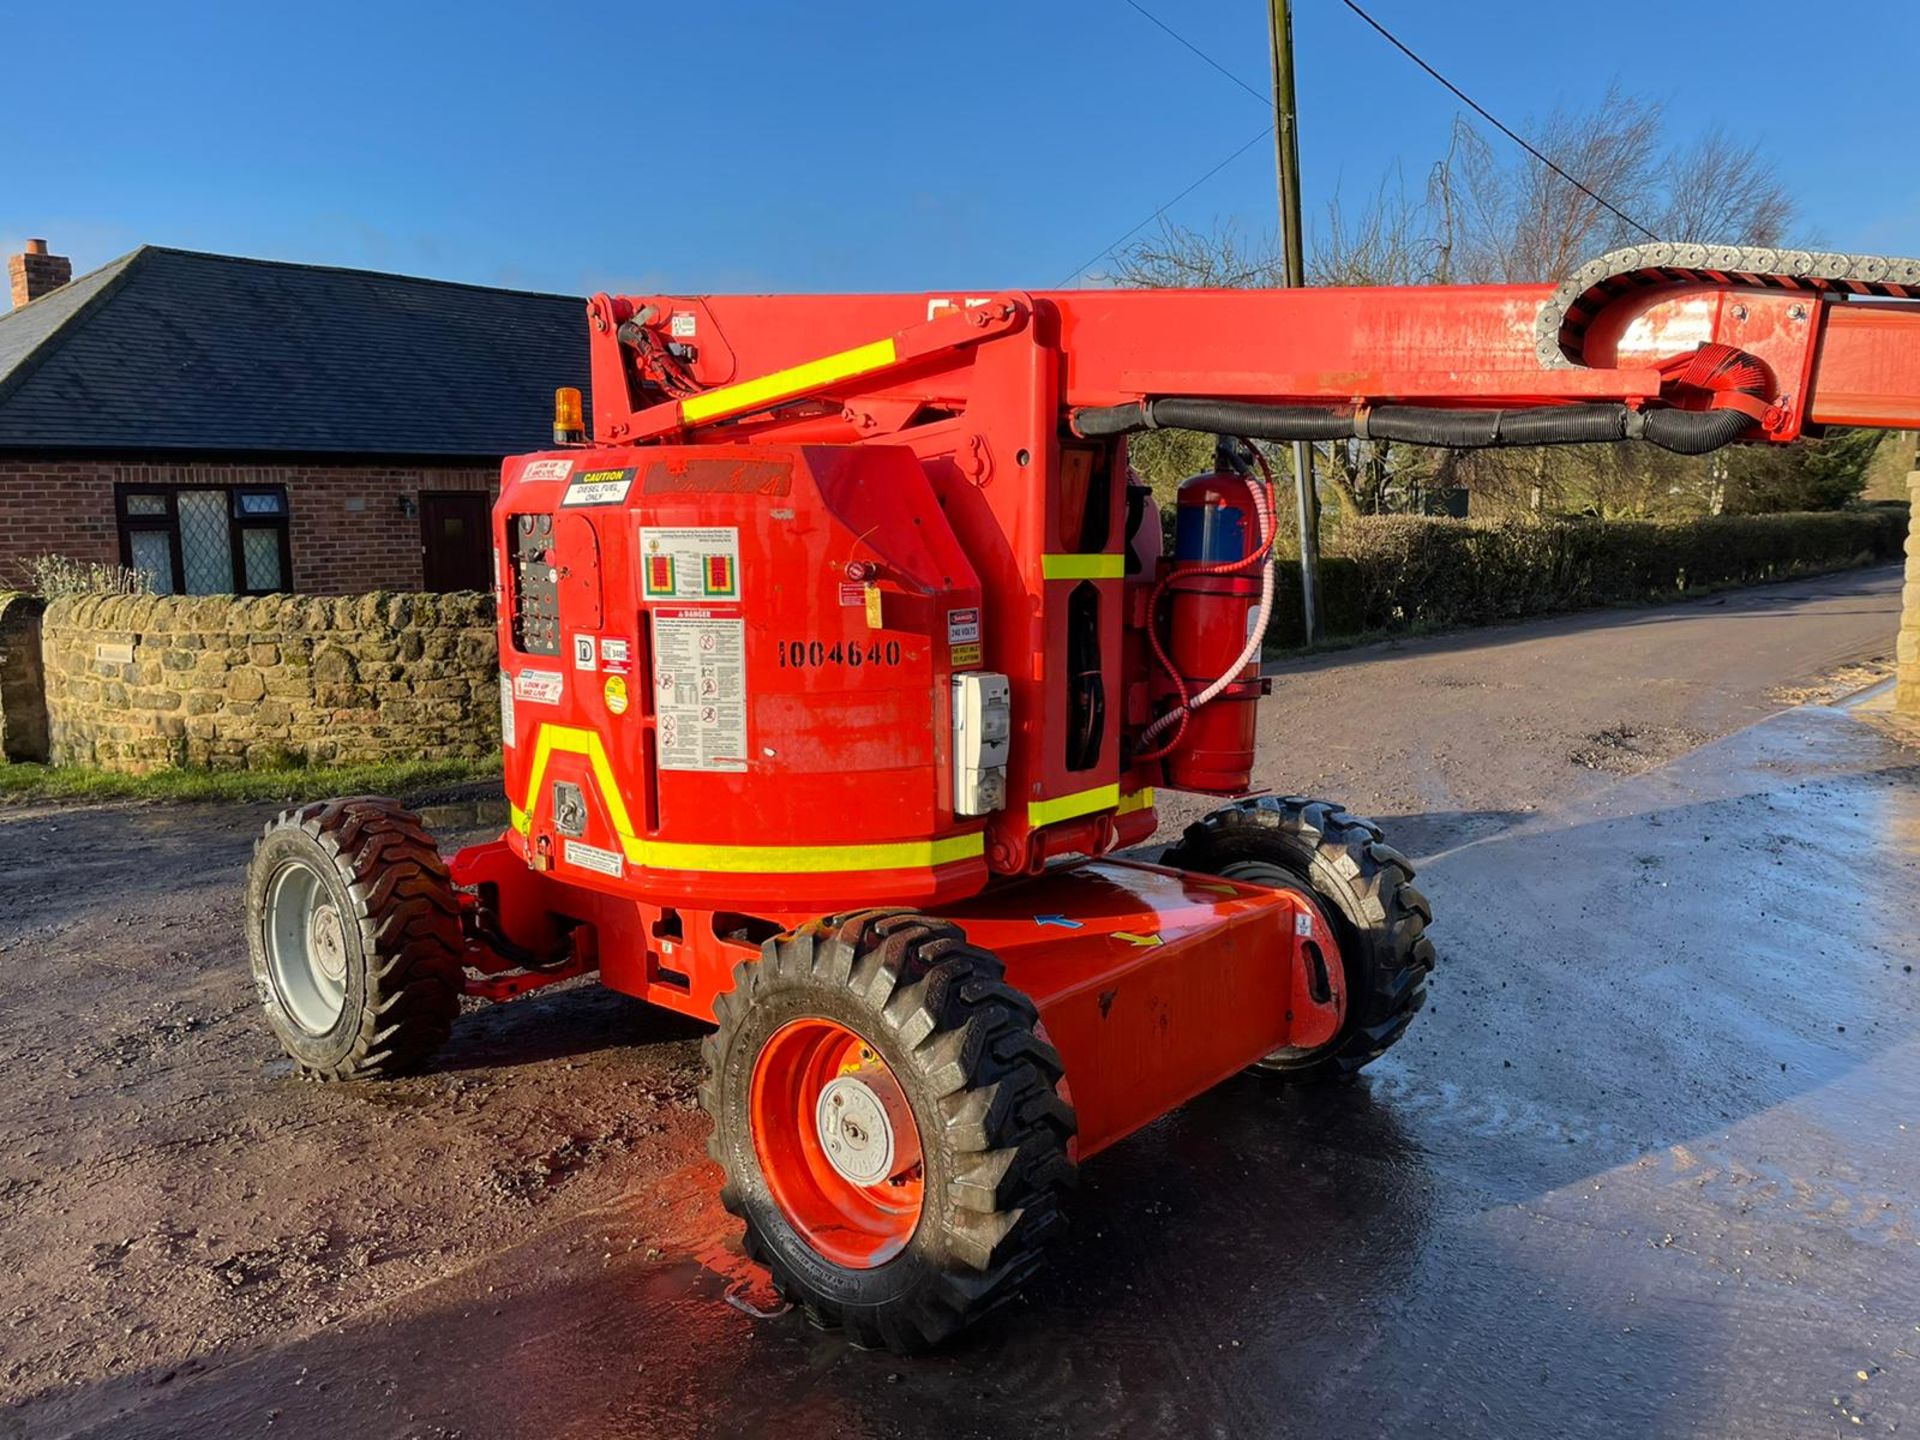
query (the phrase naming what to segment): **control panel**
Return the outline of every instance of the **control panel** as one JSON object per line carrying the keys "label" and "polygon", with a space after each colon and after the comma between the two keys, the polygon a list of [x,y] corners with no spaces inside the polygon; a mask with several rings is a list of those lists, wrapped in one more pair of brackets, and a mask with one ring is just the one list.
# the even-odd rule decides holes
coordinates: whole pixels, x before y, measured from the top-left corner
{"label": "control panel", "polygon": [[954,812],[962,816],[978,816],[1005,809],[1007,794],[1007,769],[1011,734],[1009,681],[1005,675],[988,672],[967,672],[951,676],[954,792]]}
{"label": "control panel", "polygon": [[545,514],[521,514],[510,517],[513,594],[512,637],[515,648],[522,653],[547,656],[560,654],[558,571],[554,549],[553,516]]}

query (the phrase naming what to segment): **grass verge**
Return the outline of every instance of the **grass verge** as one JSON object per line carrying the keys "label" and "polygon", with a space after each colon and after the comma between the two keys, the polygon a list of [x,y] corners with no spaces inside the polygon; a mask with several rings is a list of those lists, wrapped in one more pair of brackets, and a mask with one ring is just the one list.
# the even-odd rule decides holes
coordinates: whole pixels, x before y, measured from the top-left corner
{"label": "grass verge", "polygon": [[255,771],[164,769],[137,776],[83,768],[0,762],[0,802],[52,800],[99,801],[124,800],[191,802],[287,802],[354,794],[382,794],[403,797],[451,785],[499,778],[501,768],[498,759],[413,761]]}

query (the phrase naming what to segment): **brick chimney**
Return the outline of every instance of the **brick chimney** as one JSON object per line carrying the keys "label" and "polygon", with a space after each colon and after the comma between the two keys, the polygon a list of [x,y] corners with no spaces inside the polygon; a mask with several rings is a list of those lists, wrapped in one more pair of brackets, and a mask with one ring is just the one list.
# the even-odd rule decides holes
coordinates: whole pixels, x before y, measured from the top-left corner
{"label": "brick chimney", "polygon": [[48,254],[48,241],[42,239],[27,239],[25,253],[9,257],[8,269],[13,307],[18,308],[53,291],[72,280],[72,267],[69,258]]}

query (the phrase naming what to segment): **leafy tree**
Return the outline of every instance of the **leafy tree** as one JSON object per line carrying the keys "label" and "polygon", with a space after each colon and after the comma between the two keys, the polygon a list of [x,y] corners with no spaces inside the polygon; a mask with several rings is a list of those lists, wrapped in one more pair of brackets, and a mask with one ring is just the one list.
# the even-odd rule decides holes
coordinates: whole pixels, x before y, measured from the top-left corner
{"label": "leafy tree", "polygon": [[1725,506],[1727,512],[1744,514],[1838,509],[1859,499],[1867,484],[1868,469],[1886,434],[1877,430],[1837,429],[1820,439],[1801,442],[1793,446],[1761,445],[1746,446],[1729,456]]}

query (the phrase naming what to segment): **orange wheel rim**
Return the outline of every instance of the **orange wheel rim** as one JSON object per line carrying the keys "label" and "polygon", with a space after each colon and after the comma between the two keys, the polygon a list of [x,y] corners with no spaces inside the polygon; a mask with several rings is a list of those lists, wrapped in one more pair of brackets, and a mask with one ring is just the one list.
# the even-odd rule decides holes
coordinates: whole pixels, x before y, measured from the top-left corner
{"label": "orange wheel rim", "polygon": [[851,1029],[823,1018],[790,1021],[767,1040],[755,1062],[749,1099],[752,1140],[763,1177],[785,1220],[807,1245],[828,1261],[847,1269],[874,1269],[898,1255],[912,1238],[923,1209],[924,1177],[919,1133],[902,1088],[880,1056]]}

